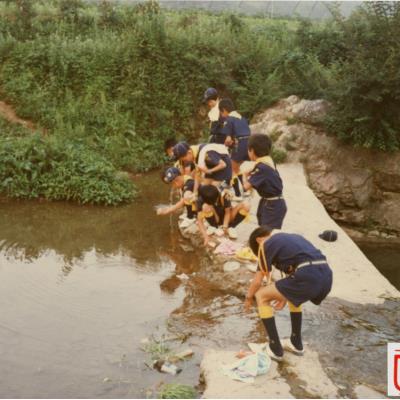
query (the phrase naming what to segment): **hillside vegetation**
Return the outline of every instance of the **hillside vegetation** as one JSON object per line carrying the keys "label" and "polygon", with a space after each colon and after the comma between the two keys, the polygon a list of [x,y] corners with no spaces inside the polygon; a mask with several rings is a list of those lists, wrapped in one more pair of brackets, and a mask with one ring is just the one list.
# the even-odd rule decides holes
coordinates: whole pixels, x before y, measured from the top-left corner
{"label": "hillside vegetation", "polygon": [[237,102],[239,110],[248,118],[283,97],[292,94],[310,98],[326,98],[334,103],[326,126],[331,132],[357,145],[397,151],[400,145],[400,40],[400,8],[397,4],[370,3],[345,20],[334,9],[332,21],[320,23],[292,20],[275,20],[226,14],[215,15],[199,11],[163,11],[155,1],[133,6],[106,2],[86,3],[76,0],[12,0],[0,2],[0,99],[12,104],[19,116],[33,121],[47,133],[34,135],[29,131],[3,122],[0,126],[0,191],[12,197],[44,197],[50,199],[71,199],[83,202],[114,204],[132,199],[135,192],[131,183],[121,171],[136,172],[145,171],[163,163],[162,142],[171,135],[195,141],[205,129],[200,100],[204,89],[212,85]]}

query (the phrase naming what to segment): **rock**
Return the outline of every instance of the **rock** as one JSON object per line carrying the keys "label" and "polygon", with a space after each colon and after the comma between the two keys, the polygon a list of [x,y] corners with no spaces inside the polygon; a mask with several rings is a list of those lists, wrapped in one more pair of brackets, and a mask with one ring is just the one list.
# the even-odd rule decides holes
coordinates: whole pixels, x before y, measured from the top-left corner
{"label": "rock", "polygon": [[374,230],[372,232],[371,230],[368,234],[368,236],[378,236],[380,235],[379,232],[380,231]]}
{"label": "rock", "polygon": [[179,275],[176,275],[178,279],[179,278],[181,280],[188,280],[189,278],[189,276],[184,273],[183,273]]}
{"label": "rock", "polygon": [[246,266],[248,270],[255,273],[257,270],[257,265],[255,264],[247,264]]}
{"label": "rock", "polygon": [[309,124],[317,124],[322,122],[326,115],[329,108],[329,103],[324,100],[303,100],[295,104],[291,107],[291,111],[294,115],[294,117],[302,122]]}
{"label": "rock", "polygon": [[185,244],[181,244],[179,245],[182,250],[186,252],[194,252],[194,248],[191,246]]}
{"label": "rock", "polygon": [[365,399],[375,399],[386,398],[386,396],[367,386],[363,385],[359,385],[355,387],[354,391],[356,395],[356,398]]}
{"label": "rock", "polygon": [[274,106],[257,115],[254,119],[257,123],[257,132],[268,134],[274,141],[274,147],[287,153],[286,162],[301,162],[304,167],[309,185],[328,211],[336,220],[350,224],[354,227],[365,228],[365,225],[373,223],[379,230],[387,230],[393,233],[400,234],[400,166],[400,152],[390,153],[355,147],[342,143],[336,136],[328,135],[320,128],[314,125],[319,123],[325,116],[329,109],[329,104],[323,100],[310,100],[300,99],[296,96],[291,96],[278,102]]}
{"label": "rock", "polygon": [[175,354],[175,355],[178,359],[182,359],[193,356],[194,352],[192,349],[188,348],[188,349],[183,350]]}
{"label": "rock", "polygon": [[223,267],[224,272],[231,272],[239,269],[240,267],[240,263],[235,261],[228,261],[230,262],[226,262]]}

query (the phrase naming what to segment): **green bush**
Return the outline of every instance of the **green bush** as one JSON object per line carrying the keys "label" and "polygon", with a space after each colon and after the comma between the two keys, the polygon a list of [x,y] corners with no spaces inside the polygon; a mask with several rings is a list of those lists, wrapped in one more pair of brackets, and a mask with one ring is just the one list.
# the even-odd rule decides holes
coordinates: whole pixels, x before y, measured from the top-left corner
{"label": "green bush", "polygon": [[272,159],[278,164],[283,163],[284,163],[287,157],[287,153],[284,150],[273,148],[271,154]]}
{"label": "green bush", "polygon": [[179,384],[164,384],[158,396],[162,399],[196,399],[198,396],[196,389],[191,386],[187,385]]}
{"label": "green bush", "polygon": [[37,198],[41,197],[51,200],[72,200],[82,203],[104,204],[111,205],[132,200],[135,193],[132,183],[127,179],[120,176],[112,165],[100,156],[88,150],[85,146],[75,143],[58,142],[54,140],[45,139],[39,135],[30,135],[22,138],[0,137],[0,192],[14,198]]}
{"label": "green bush", "polygon": [[[326,120],[326,128],[338,137],[355,145],[387,151],[400,149],[400,115],[398,111],[400,107],[400,43],[398,39],[400,34],[400,4],[393,2],[367,2],[347,19],[343,18],[337,11],[333,12],[335,20],[325,24],[313,24],[309,22],[301,24],[296,34],[296,42],[302,53],[315,57],[324,67],[322,71],[326,84],[320,89],[314,86],[310,92],[318,92],[334,105]],[[293,67],[288,68],[293,73]]]}
{"label": "green bush", "polygon": [[[105,2],[96,3],[77,0],[11,0],[0,4],[0,77],[1,97],[12,103],[20,116],[31,120],[47,130],[49,137],[40,148],[69,148],[86,168],[93,162],[101,172],[102,183],[84,185],[82,180],[68,180],[69,189],[61,189],[62,177],[68,167],[71,176],[89,176],[80,170],[68,155],[52,168],[52,173],[46,178],[58,184],[50,187],[39,186],[22,167],[13,171],[14,178],[21,173],[20,180],[6,185],[3,191],[24,197],[46,196],[53,199],[66,198],[82,201],[113,203],[126,200],[126,184],[114,179],[111,170],[146,171],[163,163],[162,144],[167,137],[175,136],[195,142],[206,129],[205,118],[200,115],[201,95],[206,87],[213,86],[236,102],[240,112],[248,118],[271,105],[280,98],[293,94],[309,98],[326,98],[334,104],[326,125],[331,132],[354,144],[386,150],[399,149],[400,115],[400,40],[400,6],[396,3],[369,3],[346,20],[333,10],[334,20],[322,23],[255,18],[223,13],[215,15],[198,11],[177,12],[164,10],[154,1],[133,5]],[[2,146],[10,145],[20,152],[30,139],[25,139],[18,143],[12,137],[25,135],[6,126],[1,136],[12,136],[9,141],[2,139]]]}

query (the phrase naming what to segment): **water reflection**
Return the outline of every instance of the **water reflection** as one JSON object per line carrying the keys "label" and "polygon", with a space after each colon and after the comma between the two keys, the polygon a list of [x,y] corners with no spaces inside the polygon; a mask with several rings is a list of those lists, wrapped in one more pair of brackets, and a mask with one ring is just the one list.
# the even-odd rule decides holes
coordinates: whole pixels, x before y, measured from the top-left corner
{"label": "water reflection", "polygon": [[400,290],[400,246],[393,244],[386,245],[368,244],[359,244],[360,248],[367,257],[375,266],[396,288]]}
{"label": "water reflection", "polygon": [[153,206],[163,198],[168,199],[168,188],[164,185],[159,185],[157,180],[151,176],[143,178],[141,182],[141,197],[136,203],[120,207],[100,207],[82,206],[66,203],[47,203],[1,200],[0,205],[0,251],[3,255],[17,260],[30,262],[52,251],[64,261],[63,269],[66,274],[70,273],[73,265],[83,261],[85,254],[94,251],[98,257],[121,256],[128,257],[137,268],[152,269],[158,269],[161,257],[169,247],[172,255],[177,246],[176,239],[170,234],[171,226],[166,218],[162,219],[155,216]]}

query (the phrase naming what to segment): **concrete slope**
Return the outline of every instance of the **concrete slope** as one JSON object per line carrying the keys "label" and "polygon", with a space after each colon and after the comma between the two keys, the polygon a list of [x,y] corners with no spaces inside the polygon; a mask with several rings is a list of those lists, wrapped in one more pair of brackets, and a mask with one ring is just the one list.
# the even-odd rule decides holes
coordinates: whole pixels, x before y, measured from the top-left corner
{"label": "concrete slope", "polygon": [[[284,195],[288,204],[288,211],[282,231],[301,234],[322,250],[334,272],[334,282],[330,297],[357,305],[378,305],[391,298],[400,299],[400,292],[386,280],[347,235],[329,216],[322,205],[307,185],[302,164],[285,164],[278,167],[284,183]],[[285,362],[279,367],[275,362],[267,375],[257,377],[254,385],[233,381],[221,373],[221,366],[235,361],[235,352],[209,349],[205,352],[201,367],[206,386],[203,398],[269,398],[312,397],[331,398],[342,397],[340,385],[333,383],[320,361],[320,353],[306,344],[304,357],[298,357],[285,352]],[[251,222],[238,227],[239,241],[246,242],[249,234],[257,225],[255,215],[258,197],[254,196],[252,200],[252,215]],[[350,381],[353,397],[372,396],[379,399],[384,396],[368,387]],[[323,241],[317,235],[328,228],[338,231],[338,240],[332,243]],[[307,313],[322,313],[319,307],[311,305],[305,307]],[[340,368],[340,365],[333,365],[332,368]],[[251,167],[247,165],[244,169]]]}

